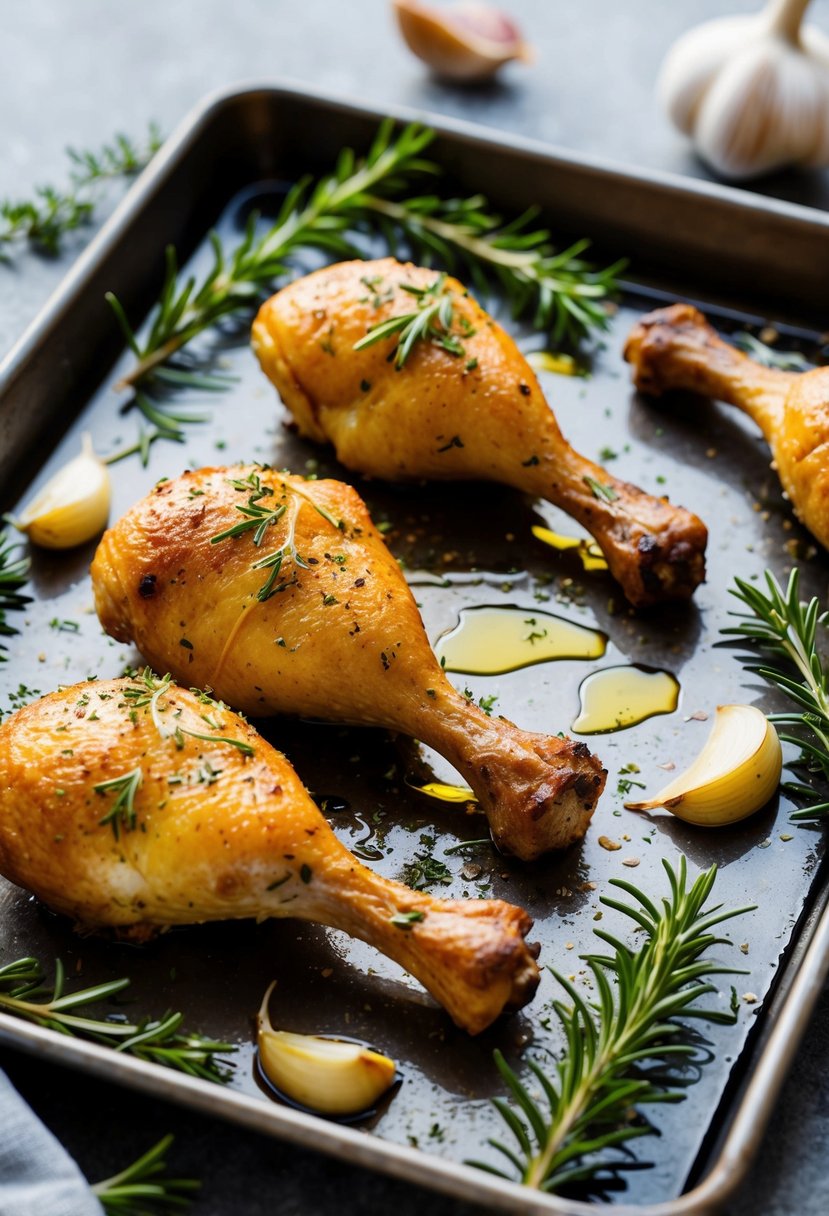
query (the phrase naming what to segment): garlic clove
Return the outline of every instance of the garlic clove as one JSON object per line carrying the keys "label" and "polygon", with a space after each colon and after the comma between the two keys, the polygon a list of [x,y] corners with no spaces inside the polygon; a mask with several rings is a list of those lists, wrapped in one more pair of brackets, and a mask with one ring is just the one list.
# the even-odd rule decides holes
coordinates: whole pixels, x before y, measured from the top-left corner
{"label": "garlic clove", "polygon": [[14,522],[16,527],[27,535],[33,543],[49,549],[68,549],[89,541],[103,531],[108,520],[111,492],[110,476],[106,465],[94,455],[90,435],[84,435],[81,454],[69,462],[50,479]]}
{"label": "garlic clove", "polygon": [[678,776],[651,800],[624,803],[627,810],[642,811],[664,807],[683,820],[702,826],[722,826],[737,822],[763,807],[773,796],[779,784],[782,768],[782,750],[775,728],[758,708],[744,705],[718,706],[711,732],[700,754],[687,770]]}
{"label": "garlic clove", "polygon": [[279,1090],[299,1104],[324,1114],[335,1115],[357,1114],[372,1107],[394,1082],[396,1069],[394,1061],[359,1044],[325,1037],[273,1030],[267,1004],[276,984],[272,983],[265,994],[257,1019],[259,1059],[264,1072]]}
{"label": "garlic clove", "polygon": [[532,52],[509,17],[484,4],[470,3],[457,4],[445,10],[438,10],[414,0],[394,0],[394,8],[403,37],[412,52],[443,78],[458,81],[481,81],[493,76],[500,67],[513,60],[531,61]]}

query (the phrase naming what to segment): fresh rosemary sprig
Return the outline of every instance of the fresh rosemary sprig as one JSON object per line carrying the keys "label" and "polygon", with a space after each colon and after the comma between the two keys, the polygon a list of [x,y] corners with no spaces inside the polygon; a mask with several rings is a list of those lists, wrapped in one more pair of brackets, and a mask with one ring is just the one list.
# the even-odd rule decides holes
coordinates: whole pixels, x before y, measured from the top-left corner
{"label": "fresh rosemary sprig", "polygon": [[618,276],[627,264],[625,258],[599,270],[581,257],[591,243],[584,238],[561,251],[554,250],[548,229],[532,229],[540,209],[532,207],[507,224],[494,212],[483,194],[446,200],[435,194],[396,199],[371,197],[364,201],[368,217],[378,225],[393,253],[400,234],[421,257],[437,257],[450,271],[467,270],[479,294],[489,295],[494,280],[509,301],[513,319],[530,315],[534,328],[549,332],[554,342],[567,339],[575,343],[592,332],[608,327],[607,300],[618,291]]}
{"label": "fresh rosemary sprig", "polygon": [[117,387],[137,385],[152,377],[169,380],[167,361],[194,338],[230,314],[254,307],[264,291],[288,271],[287,257],[302,249],[317,248],[338,258],[360,256],[347,233],[357,227],[363,213],[365,199],[373,192],[406,191],[412,171],[433,168],[419,156],[432,138],[432,132],[415,123],[408,126],[393,140],[393,123],[384,122],[365,160],[358,163],[351,149],[344,149],[332,174],[323,177],[315,184],[305,177],[288,192],[274,224],[262,236],[256,237],[258,216],[252,215],[241,243],[228,252],[217,233],[210,234],[214,262],[201,282],[192,277],[179,284],[176,251],[168,247],[166,275],[157,308],[145,341],[140,342],[116,296],[107,295],[137,361]]}
{"label": "fresh rosemary sprig", "polygon": [[[31,601],[31,597],[21,594],[20,589],[27,581],[31,561],[25,556],[20,556],[20,547],[13,541],[9,540],[7,532],[3,530],[0,534],[0,636],[11,636],[19,632],[5,619],[8,611],[22,610]],[[0,641],[0,663],[5,659],[4,653],[5,648]]]}
{"label": "fresh rosemary sprig", "polygon": [[[275,524],[288,512],[288,534],[282,545],[275,551],[253,562],[250,570],[268,570],[268,575],[255,596],[260,603],[296,584],[298,568],[308,569],[309,565],[296,548],[295,531],[302,502],[307,503],[337,531],[343,531],[344,521],[335,519],[330,512],[296,487],[281,483],[282,499],[275,507],[263,506],[261,500],[276,495],[273,487],[262,482],[258,473],[250,473],[246,479],[231,480],[229,484],[239,492],[250,492],[246,503],[234,505],[244,518],[238,523],[210,538],[210,543],[215,544],[253,532],[253,543],[256,548],[260,547],[266,536],[268,528]],[[294,567],[290,577],[277,583],[282,567],[289,561]]]}
{"label": "fresh rosemary sprig", "polygon": [[93,1185],[91,1189],[108,1216],[172,1216],[190,1207],[194,1193],[202,1186],[199,1180],[164,1177],[167,1166],[165,1157],[175,1139],[169,1133],[140,1158],[119,1173]]}
{"label": "fresh rosemary sprig", "polygon": [[17,242],[26,241],[52,256],[59,252],[62,240],[70,232],[91,221],[100,187],[114,178],[136,174],[145,166],[161,145],[160,131],[151,123],[146,141],[140,146],[122,134],[117,134],[111,144],[104,145],[99,152],[66,150],[72,165],[69,188],[63,189],[47,186],[36,188],[32,199],[22,201],[0,200],[0,251]]}
{"label": "fresh rosemary sprig", "polygon": [[[770,571],[765,572],[767,593],[737,577],[731,593],[746,606],[749,614],[733,613],[740,623],[721,631],[754,644],[767,655],[783,661],[783,666],[747,664],[748,670],[780,689],[799,709],[769,715],[769,720],[782,725],[802,727],[804,736],[780,732],[781,741],[793,744],[801,750],[797,761],[829,782],[829,678],[820,656],[817,640],[818,627],[827,624],[829,613],[821,610],[817,596],[806,603],[799,599],[799,570],[795,567],[791,572],[785,592]],[[811,806],[795,811],[791,816],[795,821],[829,816],[829,801],[820,800]],[[818,796],[811,786],[799,783],[786,783],[785,788],[798,796],[813,799]]]}
{"label": "fresh rosemary sprig", "polygon": [[[140,709],[150,708],[153,725],[163,739],[173,739],[177,748],[184,748],[185,738],[198,739],[205,743],[223,743],[247,756],[252,756],[255,750],[252,744],[234,738],[228,734],[206,734],[202,731],[188,731],[186,727],[178,724],[169,727],[164,720],[166,706],[162,706],[162,698],[168,694],[174,678],[169,673],[159,678],[150,667],[130,672],[130,679],[135,680],[135,684],[123,690],[124,702],[130,705],[130,716]],[[216,709],[227,709],[227,705],[212,698],[200,688],[190,688],[204,705],[209,705]],[[110,782],[102,782],[101,786],[94,786],[95,790],[117,789],[126,778],[118,777]],[[209,714],[201,714],[211,731],[221,731],[221,725]],[[135,815],[132,811],[131,800],[141,785],[141,779],[137,779],[137,783],[130,795],[131,828],[135,826]],[[128,777],[134,777],[136,773],[128,773]],[[108,816],[100,822],[108,822]],[[114,806],[109,816],[116,810]]]}
{"label": "fresh rosemary sprig", "polygon": [[56,960],[54,981],[51,987],[43,985],[44,972],[38,959],[26,956],[0,967],[0,1008],[42,1026],[70,1036],[88,1039],[113,1047],[117,1051],[207,1080],[223,1082],[229,1079],[231,1063],[217,1057],[235,1051],[235,1046],[182,1030],[183,1014],[168,1012],[160,1019],[143,1018],[135,1024],[113,1016],[101,1019],[69,1011],[106,1000],[122,992],[131,982],[126,978],[110,981],[69,994],[64,992],[65,975],[62,963]]}
{"label": "fresh rosemary sprig", "polygon": [[749,355],[756,361],[766,366],[780,371],[803,372],[813,369],[815,365],[806,358],[801,352],[778,350],[772,347],[747,331],[739,331],[732,335],[731,340],[736,347]]}
{"label": "fresh rosemary sprig", "polygon": [[260,476],[254,472],[245,479],[230,480],[229,484],[239,492],[251,491],[245,504],[236,504],[236,509],[245,517],[242,521],[211,537],[211,545],[226,539],[242,535],[249,531],[254,530],[253,543],[257,548],[262,544],[267,528],[275,524],[286,512],[287,506],[284,501],[271,508],[261,505],[261,499],[273,496],[274,492],[271,486],[262,484]]}
{"label": "fresh rosemary sprig", "polygon": [[597,270],[581,258],[589,242],[581,241],[560,252],[555,252],[546,229],[533,230],[534,209],[505,224],[482,196],[446,200],[437,195],[413,196],[412,180],[415,175],[442,176],[442,167],[422,155],[435,133],[414,123],[396,134],[393,121],[384,121],[365,159],[358,160],[350,149],[343,149],[333,172],[314,183],[305,177],[288,192],[274,224],[257,237],[258,217],[252,215],[241,243],[229,250],[215,232],[210,235],[213,263],[203,276],[180,279],[176,251],[168,248],[165,278],[146,336],[140,339],[118,298],[109,292],[108,298],[136,361],[115,387],[135,389],[133,404],[152,427],[141,432],[136,443],[109,458],[113,461],[137,451],[146,464],[150,447],[157,440],[183,441],[182,426],[202,418],[172,409],[163,395],[182,387],[223,388],[228,379],[199,370],[202,364],[184,352],[188,344],[224,319],[240,313],[247,316],[290,269],[292,257],[305,249],[319,249],[335,258],[362,256],[353,238],[360,232],[380,233],[394,253],[401,238],[426,261],[437,256],[449,270],[466,266],[479,292],[489,292],[495,283],[508,298],[514,317],[532,315],[536,327],[552,331],[555,341],[565,337],[575,341],[607,324],[606,300],[618,289],[617,277],[624,263]]}
{"label": "fresh rosemary sprig", "polygon": [[488,1163],[474,1162],[478,1167],[548,1193],[575,1183],[589,1183],[627,1164],[601,1154],[651,1130],[644,1122],[631,1120],[631,1109],[647,1103],[681,1100],[683,1093],[666,1089],[666,1082],[643,1069],[644,1062],[682,1063],[695,1055],[695,1047],[681,1040],[683,1025],[674,1018],[700,1018],[713,1023],[733,1023],[733,1014],[699,1005],[701,998],[717,989],[705,977],[737,973],[736,969],[703,957],[710,947],[728,941],[710,933],[716,925],[751,909],[722,910],[721,904],[704,911],[717,874],[714,865],[688,886],[685,858],[681,857],[676,871],[663,859],[670,885],[670,898],[663,898],[661,907],[631,883],[616,878],[609,881],[634,899],[634,904],[603,896],[600,902],[626,916],[644,931],[645,942],[634,950],[605,930],[595,928],[594,933],[611,947],[611,955],[584,955],[598,997],[589,1003],[569,980],[554,972],[567,997],[553,1004],[568,1044],[551,1077],[535,1060],[528,1060],[531,1085],[540,1087],[546,1102],[537,1101],[498,1051],[495,1061],[512,1099],[495,1099],[493,1103],[517,1142],[511,1148],[494,1139],[489,1141],[510,1163],[504,1171]]}
{"label": "fresh rosemary sprig", "polygon": [[446,287],[446,272],[441,272],[436,277],[430,286],[422,288],[403,283],[400,288],[416,298],[416,311],[392,317],[371,327],[366,336],[354,345],[354,350],[360,350],[397,335],[397,343],[389,358],[394,357],[394,366],[398,369],[402,368],[416,344],[421,341],[434,344],[456,358],[465,354],[462,339],[472,337],[475,331],[464,318],[460,318],[458,331],[453,330],[455,293]]}

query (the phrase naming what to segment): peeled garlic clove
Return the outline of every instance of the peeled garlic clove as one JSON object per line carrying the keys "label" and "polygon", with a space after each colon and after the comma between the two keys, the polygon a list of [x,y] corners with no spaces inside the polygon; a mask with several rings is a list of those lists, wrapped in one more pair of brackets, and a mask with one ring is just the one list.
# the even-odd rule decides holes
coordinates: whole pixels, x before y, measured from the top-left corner
{"label": "peeled garlic clove", "polygon": [[271,984],[264,997],[258,1016],[258,1046],[260,1063],[266,1075],[281,1092],[302,1105],[325,1114],[336,1115],[355,1114],[369,1109],[394,1082],[396,1067],[394,1061],[359,1044],[312,1035],[306,1035],[274,1030],[269,1018],[268,1001],[275,985]]}
{"label": "peeled garlic clove", "polygon": [[513,60],[529,61],[532,57],[530,49],[509,17],[486,5],[474,3],[461,3],[444,10],[437,10],[413,0],[394,0],[394,6],[401,32],[410,50],[440,76],[457,81],[480,81],[492,76],[504,64]]}
{"label": "peeled garlic clove", "polygon": [[664,807],[683,820],[703,826],[721,826],[739,821],[763,807],[773,796],[779,784],[782,770],[782,750],[775,728],[758,708],[744,705],[718,706],[711,732],[700,754],[688,769],[677,777],[655,797],[646,801],[624,803],[627,809],[641,811]]}
{"label": "peeled garlic clove", "polygon": [[109,472],[105,464],[95,456],[89,435],[84,435],[81,454],[72,460],[54,475],[15,521],[15,526],[28,535],[33,543],[51,549],[66,549],[79,545],[96,537],[105,528],[109,515],[111,487]]}

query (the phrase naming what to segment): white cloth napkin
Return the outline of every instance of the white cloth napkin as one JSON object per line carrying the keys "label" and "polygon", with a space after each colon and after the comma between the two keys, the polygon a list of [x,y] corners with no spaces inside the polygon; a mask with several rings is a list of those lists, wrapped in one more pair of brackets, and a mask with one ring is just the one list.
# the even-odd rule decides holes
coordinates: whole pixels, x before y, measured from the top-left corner
{"label": "white cloth napkin", "polygon": [[103,1210],[91,1191],[81,1172],[57,1140],[45,1127],[14,1089],[5,1074],[0,1071],[0,1216],[102,1216]]}

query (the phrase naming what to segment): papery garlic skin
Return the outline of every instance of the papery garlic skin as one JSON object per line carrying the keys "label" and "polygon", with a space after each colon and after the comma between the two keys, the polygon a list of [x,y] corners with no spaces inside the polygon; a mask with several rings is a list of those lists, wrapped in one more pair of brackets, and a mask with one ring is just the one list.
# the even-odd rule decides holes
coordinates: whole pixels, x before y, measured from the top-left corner
{"label": "papery garlic skin", "polygon": [[394,1082],[396,1069],[394,1061],[357,1043],[311,1035],[273,1030],[268,1011],[268,1001],[275,985],[270,984],[259,1011],[257,1040],[260,1064],[266,1075],[282,1093],[305,1107],[328,1115],[350,1115],[369,1110]]}
{"label": "papery garlic skin", "polygon": [[59,550],[75,547],[97,537],[106,527],[110,510],[111,482],[108,468],[94,453],[89,435],[84,435],[81,453],[57,472],[14,521],[16,527],[27,535],[32,542],[42,547]]}
{"label": "papery garlic skin", "polygon": [[643,811],[664,807],[683,820],[702,826],[725,826],[740,821],[765,806],[777,791],[782,771],[782,748],[775,728],[758,708],[744,705],[729,705],[717,707],[713,728],[702,750],[691,766],[650,800],[624,803],[628,810]]}
{"label": "papery garlic skin", "polygon": [[657,83],[657,97],[675,125],[692,139],[697,152],[719,175],[736,180],[754,177],[788,165],[829,166],[829,39],[813,27],[799,27],[808,0],[773,0],[759,15],[721,18],[701,25],[680,38],[667,55]]}
{"label": "papery garlic skin", "polygon": [[514,60],[528,61],[532,58],[530,49],[509,17],[490,6],[468,2],[439,9],[411,0],[394,0],[394,8],[401,32],[410,50],[440,77],[461,82],[481,81],[493,76],[502,65]]}

